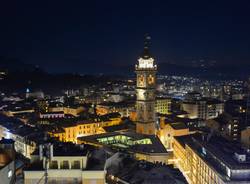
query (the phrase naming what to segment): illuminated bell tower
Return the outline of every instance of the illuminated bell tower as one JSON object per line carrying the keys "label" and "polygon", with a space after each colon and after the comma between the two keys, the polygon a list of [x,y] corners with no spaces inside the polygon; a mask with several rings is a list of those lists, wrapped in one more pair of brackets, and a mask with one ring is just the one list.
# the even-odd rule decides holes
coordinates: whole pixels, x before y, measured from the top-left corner
{"label": "illuminated bell tower", "polygon": [[152,56],[150,55],[149,50],[149,44],[150,38],[149,36],[145,36],[144,49],[142,55],[138,58],[138,63],[135,67],[136,77],[137,77],[136,92],[137,97],[136,106],[137,119],[136,124],[136,132],[139,133],[146,134],[150,134],[152,135],[156,133],[155,118],[155,99],[156,79],[157,65],[154,64],[154,60]]}

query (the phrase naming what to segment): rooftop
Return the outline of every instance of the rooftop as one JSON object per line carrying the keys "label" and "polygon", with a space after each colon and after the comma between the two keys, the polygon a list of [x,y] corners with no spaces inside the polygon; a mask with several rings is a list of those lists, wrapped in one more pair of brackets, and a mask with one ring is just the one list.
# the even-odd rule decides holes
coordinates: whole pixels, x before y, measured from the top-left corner
{"label": "rooftop", "polygon": [[109,158],[108,160],[109,164],[107,164],[107,171],[108,175],[111,175],[123,180],[129,183],[138,184],[144,184],[148,183],[159,184],[166,184],[164,183],[173,184],[185,184],[187,183],[184,177],[181,172],[177,169],[172,168],[174,167],[159,164],[155,164],[143,161],[137,161],[127,155],[120,153],[116,153],[116,154]]}
{"label": "rooftop", "polygon": [[[6,128],[8,132],[9,132],[15,135],[19,135],[20,137],[24,138],[27,144],[31,144],[31,141],[33,141],[37,143],[43,143],[44,141],[44,129],[32,127],[25,124],[21,121],[16,118],[12,117],[8,117],[4,115],[0,114],[0,126],[2,126]],[[4,137],[7,138],[9,137]]]}
{"label": "rooftop", "polygon": [[220,115],[216,118],[212,120],[215,121],[219,123],[221,125],[226,125],[228,123],[233,121],[235,119],[240,117],[235,117],[228,113],[224,113]]}
{"label": "rooftop", "polygon": [[156,97],[156,100],[171,100],[171,98],[169,97]]}
{"label": "rooftop", "polygon": [[[68,142],[67,143],[61,142],[53,142],[53,156],[86,156],[88,152],[88,148],[92,149],[90,145],[76,145],[72,143]],[[39,155],[39,149],[38,147],[32,155]]]}
{"label": "rooftop", "polygon": [[107,133],[94,135],[82,137],[77,138],[81,142],[91,143],[96,145],[109,146],[115,149],[123,149],[130,152],[137,152],[141,153],[150,154],[159,153],[166,154],[167,152],[165,148],[162,144],[158,137],[153,135],[146,135],[140,134],[133,132],[109,132],[111,133]]}
{"label": "rooftop", "polygon": [[112,126],[104,127],[103,128],[106,132],[110,132],[121,131],[131,130],[135,130],[135,123],[134,123],[129,120],[124,120],[121,124]]}
{"label": "rooftop", "polygon": [[217,99],[212,98],[208,98],[202,97],[204,98],[198,99],[185,101],[182,103],[189,104],[193,104],[201,102],[205,102],[210,105],[217,104],[222,104],[223,102]]}
{"label": "rooftop", "polygon": [[60,143],[53,146],[54,151],[53,152],[54,156],[86,156],[88,152],[88,148],[87,150],[86,147],[80,146],[78,144],[78,146],[72,143]]}
{"label": "rooftop", "polygon": [[171,123],[169,124],[172,128],[176,130],[187,129],[187,125],[186,127],[185,123],[179,122],[175,123]]}
{"label": "rooftop", "polygon": [[135,102],[133,101],[124,101],[120,102],[105,102],[98,105],[99,106],[108,106],[121,108],[124,107],[135,106]]}
{"label": "rooftop", "polygon": [[104,170],[106,159],[107,157],[107,153],[102,149],[96,149],[98,150],[94,150],[87,156],[89,156],[88,159],[86,170]]}
{"label": "rooftop", "polygon": [[[233,170],[250,170],[250,153],[246,152],[245,150],[241,148],[240,144],[237,144],[233,142],[231,142],[221,137],[215,135],[209,136],[205,136],[201,134],[195,134],[193,135],[189,135],[185,136],[175,137],[176,140],[183,146],[187,145],[192,148],[192,150],[196,152],[199,156],[218,172],[226,178],[227,176],[226,169],[222,169],[222,168],[227,167]],[[241,155],[245,155],[246,157],[246,161],[238,161],[235,156],[236,153]],[[221,165],[223,166],[218,166]]]}
{"label": "rooftop", "polygon": [[7,139],[3,138],[0,140],[0,144],[13,144],[15,142],[11,139]]}

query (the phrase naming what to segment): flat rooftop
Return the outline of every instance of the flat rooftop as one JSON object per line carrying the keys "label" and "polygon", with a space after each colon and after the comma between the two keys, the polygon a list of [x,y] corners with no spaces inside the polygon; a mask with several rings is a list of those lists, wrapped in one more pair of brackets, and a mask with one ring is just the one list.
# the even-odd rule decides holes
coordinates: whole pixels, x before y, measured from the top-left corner
{"label": "flat rooftop", "polygon": [[[218,172],[223,176],[226,177],[227,173],[222,168],[226,166],[231,169],[234,170],[250,170],[250,153],[249,153],[240,146],[241,145],[236,143],[228,141],[224,138],[214,135],[209,138],[206,135],[205,137],[200,134],[192,134],[194,135],[190,135],[175,137],[176,140],[183,146],[187,145],[192,148],[192,150],[196,152],[201,158],[211,166]],[[246,156],[246,161],[238,161],[235,156],[235,153]],[[220,167],[220,164],[224,165]]]}
{"label": "flat rooftop", "polygon": [[156,153],[166,154],[167,152],[165,148],[157,136],[153,135],[148,135],[140,134],[133,132],[108,132],[110,133],[99,134],[88,136],[80,137],[79,136],[78,141],[96,145],[105,146],[109,146],[116,149],[123,149],[130,152],[135,152],[149,154],[158,154]]}
{"label": "flat rooftop", "polygon": [[135,123],[129,120],[124,120],[121,124],[112,126],[103,127],[103,128],[105,131],[106,132],[110,132],[121,131],[128,130],[135,131],[136,127]]}
{"label": "flat rooftop", "polygon": [[97,105],[98,106],[115,107],[120,108],[127,107],[131,107],[135,106],[135,101],[123,101],[121,102],[104,102]]}
{"label": "flat rooftop", "polygon": [[[189,145],[189,146],[198,151],[203,147],[208,151],[214,155],[229,166],[230,168],[235,169],[250,169],[250,153],[246,152],[239,144],[232,142],[229,141],[222,137],[216,136],[212,136],[208,142],[206,136],[204,142],[201,134],[195,134],[193,135],[189,135],[185,136],[175,137],[180,143]],[[239,162],[235,159],[234,154],[236,153],[241,154],[245,154],[247,159],[246,162]],[[201,154],[201,152],[198,153]]]}
{"label": "flat rooftop", "polygon": [[171,123],[169,124],[172,128],[176,130],[187,129],[188,127],[184,124],[186,123],[181,122],[177,122],[175,123]]}
{"label": "flat rooftop", "polygon": [[109,160],[108,159],[109,163],[107,166],[107,173],[108,175],[112,175],[129,183],[138,184],[173,184],[186,184],[187,182],[182,174],[178,169],[174,169],[174,168],[168,165],[155,164],[144,161],[138,161],[132,158],[121,153],[116,153],[116,154],[112,156]]}
{"label": "flat rooftop", "polygon": [[[68,142],[67,143],[59,142],[54,142],[53,145],[53,155],[56,156],[86,156],[88,152],[88,149],[91,149],[91,146],[87,145],[76,145],[72,143]],[[38,147],[32,155],[39,155],[39,149]]]}
{"label": "flat rooftop", "polygon": [[187,104],[195,104],[201,102],[205,102],[209,105],[219,104],[223,104],[223,102],[217,99],[212,98],[208,98],[204,97],[203,98],[190,101],[185,101],[182,103]]}

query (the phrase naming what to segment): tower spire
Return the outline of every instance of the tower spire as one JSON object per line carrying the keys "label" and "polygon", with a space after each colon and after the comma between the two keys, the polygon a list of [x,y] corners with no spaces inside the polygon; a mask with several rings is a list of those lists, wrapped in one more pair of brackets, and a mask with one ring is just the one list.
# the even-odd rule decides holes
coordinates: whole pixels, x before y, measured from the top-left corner
{"label": "tower spire", "polygon": [[150,34],[145,34],[144,37],[144,47],[143,52],[141,56],[142,58],[147,59],[151,57],[151,55],[149,51],[149,46],[151,38],[149,35]]}
{"label": "tower spire", "polygon": [[151,38],[149,35],[150,34],[145,34],[144,37],[144,49],[149,49],[149,45]]}

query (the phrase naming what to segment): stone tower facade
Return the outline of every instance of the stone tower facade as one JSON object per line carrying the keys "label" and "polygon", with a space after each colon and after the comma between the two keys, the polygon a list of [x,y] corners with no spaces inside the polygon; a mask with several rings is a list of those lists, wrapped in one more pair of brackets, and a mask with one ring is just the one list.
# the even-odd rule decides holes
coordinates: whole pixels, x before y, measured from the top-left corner
{"label": "stone tower facade", "polygon": [[152,134],[152,135],[156,133],[155,116],[155,100],[156,82],[156,78],[157,66],[154,62],[154,58],[150,55],[149,49],[149,45],[150,37],[146,35],[145,39],[144,48],[142,55],[138,58],[138,63],[135,67],[136,77],[137,80],[136,85],[136,93],[137,97],[136,106],[137,119],[136,126],[136,131],[137,133],[148,134]]}

